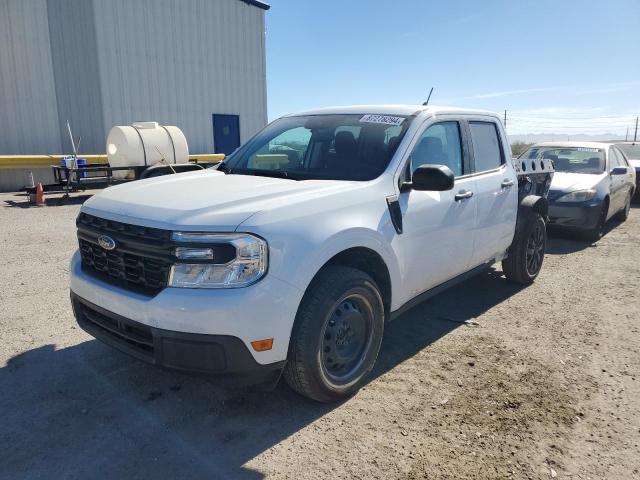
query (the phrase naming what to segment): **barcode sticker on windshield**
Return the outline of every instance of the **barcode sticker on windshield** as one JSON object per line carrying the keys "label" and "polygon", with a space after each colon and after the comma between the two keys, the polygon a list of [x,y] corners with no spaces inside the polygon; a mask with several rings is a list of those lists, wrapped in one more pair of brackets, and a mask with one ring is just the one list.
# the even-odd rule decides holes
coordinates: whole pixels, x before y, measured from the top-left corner
{"label": "barcode sticker on windshield", "polygon": [[584,147],[579,147],[574,149],[577,151],[590,152],[599,152],[599,150],[598,148]]}
{"label": "barcode sticker on windshield", "polygon": [[360,120],[361,123],[373,123],[391,125],[397,126],[402,124],[405,118],[401,117],[385,115],[375,114],[369,114],[363,116]]}

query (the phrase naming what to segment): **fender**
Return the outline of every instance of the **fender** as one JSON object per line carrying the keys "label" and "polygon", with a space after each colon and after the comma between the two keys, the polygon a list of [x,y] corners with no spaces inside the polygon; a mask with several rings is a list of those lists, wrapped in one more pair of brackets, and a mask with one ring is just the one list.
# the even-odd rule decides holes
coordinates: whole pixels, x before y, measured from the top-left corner
{"label": "fender", "polygon": [[527,195],[521,199],[518,208],[518,212],[516,224],[515,236],[517,236],[530,217],[530,214],[534,212],[540,214],[546,222],[548,218],[548,202],[546,198],[536,195]]}
{"label": "fender", "polygon": [[297,286],[308,286],[313,278],[328,261],[336,255],[351,248],[364,247],[378,253],[386,265],[391,279],[392,289],[392,298],[397,298],[395,290],[401,284],[399,263],[394,251],[384,236],[375,231],[363,228],[354,228],[338,233],[324,240],[323,244],[312,250],[306,251],[304,257],[306,257],[305,265],[296,272],[295,282]]}
{"label": "fender", "polygon": [[518,211],[518,217],[519,219],[521,214],[526,214],[530,212],[535,212],[546,218],[548,214],[548,203],[547,199],[541,196],[535,195],[528,195],[520,200]]}

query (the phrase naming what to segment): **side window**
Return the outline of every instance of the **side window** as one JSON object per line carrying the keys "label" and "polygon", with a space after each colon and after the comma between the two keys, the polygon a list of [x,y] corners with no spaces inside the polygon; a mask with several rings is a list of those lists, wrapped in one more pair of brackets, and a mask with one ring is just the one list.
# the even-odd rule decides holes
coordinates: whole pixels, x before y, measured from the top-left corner
{"label": "side window", "polygon": [[505,162],[496,125],[491,122],[475,122],[469,122],[470,130],[475,162],[475,172],[481,172],[491,170],[498,168]]}
{"label": "side window", "polygon": [[462,160],[462,153],[459,123],[454,121],[437,123],[431,126],[422,134],[411,154],[411,171],[413,172],[419,165],[428,164],[446,165],[451,169],[455,176],[461,176],[463,173]]}
{"label": "side window", "polygon": [[614,148],[614,149],[619,159],[619,162],[621,166],[626,166],[626,167],[630,166],[628,160],[626,156],[619,148],[615,147]]}
{"label": "side window", "polygon": [[609,170],[610,170],[618,166],[622,166],[624,165],[622,161],[615,148],[611,147],[609,150]]}

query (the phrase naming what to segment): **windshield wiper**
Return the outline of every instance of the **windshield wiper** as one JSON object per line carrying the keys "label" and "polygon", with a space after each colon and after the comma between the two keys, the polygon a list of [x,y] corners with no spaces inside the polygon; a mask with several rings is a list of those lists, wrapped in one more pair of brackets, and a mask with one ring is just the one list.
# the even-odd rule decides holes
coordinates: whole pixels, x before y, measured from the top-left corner
{"label": "windshield wiper", "polygon": [[286,171],[280,170],[257,170],[250,169],[240,173],[247,174],[257,176],[271,177],[278,178],[282,178],[296,181],[301,179],[299,177],[290,173]]}
{"label": "windshield wiper", "polygon": [[232,171],[230,167],[224,162],[221,162],[216,168],[226,174],[230,174]]}

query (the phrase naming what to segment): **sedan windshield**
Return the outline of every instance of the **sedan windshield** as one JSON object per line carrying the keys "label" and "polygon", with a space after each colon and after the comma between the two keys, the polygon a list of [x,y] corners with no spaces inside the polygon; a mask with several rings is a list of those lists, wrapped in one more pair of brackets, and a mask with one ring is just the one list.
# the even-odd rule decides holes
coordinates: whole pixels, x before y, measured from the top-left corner
{"label": "sedan windshield", "polygon": [[636,143],[634,144],[617,144],[616,146],[623,151],[628,159],[640,160],[640,143]]}
{"label": "sedan windshield", "polygon": [[530,159],[549,159],[553,161],[555,171],[576,173],[597,174],[603,173],[605,169],[605,154],[603,149],[584,147],[536,147],[534,146],[526,151],[521,158]]}
{"label": "sedan windshield", "polygon": [[414,117],[383,115],[318,115],[285,117],[273,122],[225,160],[219,169],[228,173],[280,177],[296,180],[319,179],[352,180],[363,181],[375,179],[384,171]]}

